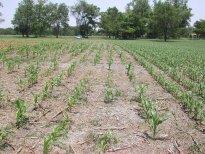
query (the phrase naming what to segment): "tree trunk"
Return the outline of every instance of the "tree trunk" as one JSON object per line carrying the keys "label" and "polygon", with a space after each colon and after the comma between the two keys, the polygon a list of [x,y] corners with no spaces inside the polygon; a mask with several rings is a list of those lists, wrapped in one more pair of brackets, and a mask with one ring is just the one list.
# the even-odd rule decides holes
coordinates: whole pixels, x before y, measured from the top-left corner
{"label": "tree trunk", "polygon": [[167,31],[165,27],[164,32],[164,41],[167,42]]}
{"label": "tree trunk", "polygon": [[60,27],[61,26],[57,25],[56,30],[56,38],[58,38],[59,37]]}

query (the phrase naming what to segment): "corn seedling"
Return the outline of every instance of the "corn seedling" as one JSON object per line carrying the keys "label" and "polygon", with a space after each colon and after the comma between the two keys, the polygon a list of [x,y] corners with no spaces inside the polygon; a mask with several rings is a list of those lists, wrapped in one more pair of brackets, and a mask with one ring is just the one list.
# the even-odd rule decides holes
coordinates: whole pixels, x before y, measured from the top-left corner
{"label": "corn seedling", "polygon": [[151,112],[150,116],[149,121],[153,136],[154,140],[156,137],[156,135],[158,131],[157,129],[159,125],[163,123],[166,119],[158,114],[156,110],[154,109],[152,109]]}
{"label": "corn seedling", "polygon": [[8,137],[10,133],[8,130],[8,128],[0,128],[0,149],[1,149],[5,148],[8,138]]}
{"label": "corn seedling", "polygon": [[135,86],[135,92],[138,92],[139,96],[138,95],[137,102],[138,100],[141,104],[144,98],[145,98],[145,94],[148,88],[147,85],[142,84],[138,86]]}
{"label": "corn seedling", "polygon": [[121,63],[124,65],[126,64],[126,60],[125,57],[124,52],[121,51],[120,54]]}
{"label": "corn seedling", "polygon": [[113,58],[112,52],[109,53],[108,62],[108,70],[111,70],[111,67],[114,61]]}
{"label": "corn seedling", "polygon": [[33,84],[37,83],[38,77],[38,73],[39,73],[38,69],[39,69],[37,65],[32,64],[26,69],[26,73],[25,73],[27,78],[28,86],[35,85]]}
{"label": "corn seedling", "polygon": [[15,101],[16,111],[17,109],[16,114],[16,124],[17,128],[19,128],[26,124],[28,122],[28,118],[26,114],[27,114],[27,108],[24,100],[19,99]]}
{"label": "corn seedling", "polygon": [[11,59],[7,59],[5,62],[6,68],[8,73],[12,73],[14,71],[15,67],[15,61]]}
{"label": "corn seedling", "polygon": [[72,74],[75,70],[76,66],[76,62],[74,62],[68,67],[67,71],[67,75],[68,77],[72,75]]}
{"label": "corn seedling", "polygon": [[79,84],[76,86],[72,92],[72,96],[71,94],[68,98],[67,105],[68,105],[68,109],[70,109],[75,106],[78,102],[79,101],[83,99],[84,99],[84,97],[87,87],[87,82],[89,82],[85,79],[81,80]]}
{"label": "corn seedling", "polygon": [[96,65],[100,63],[101,55],[100,51],[97,51],[94,59],[94,65]]}
{"label": "corn seedling", "polygon": [[1,87],[0,85],[0,109],[3,105],[4,99],[4,93],[2,88]]}
{"label": "corn seedling", "polygon": [[41,95],[41,100],[44,100],[50,96],[51,90],[51,85],[49,81],[47,82],[46,83],[43,88]]}
{"label": "corn seedling", "polygon": [[133,81],[134,77],[133,65],[130,63],[129,63],[126,68],[127,70],[127,76],[128,76],[130,81]]}
{"label": "corn seedling", "polygon": [[109,149],[111,145],[116,144],[118,142],[116,137],[111,133],[113,132],[106,132],[106,133],[98,137],[96,145],[99,150],[104,152]]}
{"label": "corn seedling", "polygon": [[59,140],[59,138],[60,138],[67,133],[68,128],[69,126],[70,120],[67,118],[64,119],[64,120],[60,122],[58,126],[54,128],[53,132],[46,137],[44,139],[43,150],[43,154],[48,154],[51,149],[53,144]]}
{"label": "corn seedling", "polygon": [[104,98],[104,102],[106,103],[110,103],[116,100],[118,96],[119,97],[121,95],[120,91],[118,91],[115,87],[117,86],[113,85],[113,83],[111,79],[109,74],[105,85]]}

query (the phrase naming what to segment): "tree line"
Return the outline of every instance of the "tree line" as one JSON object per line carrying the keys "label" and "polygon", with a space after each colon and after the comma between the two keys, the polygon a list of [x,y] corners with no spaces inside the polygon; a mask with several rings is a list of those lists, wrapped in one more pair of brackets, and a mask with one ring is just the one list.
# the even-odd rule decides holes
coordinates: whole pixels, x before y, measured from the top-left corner
{"label": "tree line", "polygon": [[[170,38],[178,38],[183,35],[187,34],[190,19],[192,15],[191,10],[188,6],[188,0],[154,0],[152,5],[150,5],[149,0],[132,0],[126,7],[126,12],[120,12],[116,7],[108,8],[105,12],[100,12],[100,8],[83,0],[79,0],[74,6],[69,7],[64,3],[56,4],[58,3],[49,3],[45,0],[22,0],[19,4],[14,16],[13,23],[15,31],[25,36],[33,35],[37,37],[45,35],[52,34],[57,37],[60,35],[66,35],[69,33],[82,35],[82,37],[87,37],[92,34],[97,33],[101,35],[104,35],[118,39],[152,38],[162,38],[166,41]],[[204,20],[199,20],[194,25],[195,27],[194,32],[198,35],[204,35],[205,31]],[[69,12],[76,18],[76,27],[70,28],[68,24],[69,20]],[[0,8],[2,5],[0,2]]]}

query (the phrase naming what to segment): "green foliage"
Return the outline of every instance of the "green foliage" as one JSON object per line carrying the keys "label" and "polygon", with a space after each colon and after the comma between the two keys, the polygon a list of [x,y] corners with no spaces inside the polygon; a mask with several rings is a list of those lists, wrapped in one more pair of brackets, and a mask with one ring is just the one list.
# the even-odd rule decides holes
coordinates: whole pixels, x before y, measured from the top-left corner
{"label": "green foliage", "polygon": [[126,68],[127,70],[127,76],[128,76],[130,81],[134,81],[133,80],[135,76],[134,75],[133,65],[130,63],[129,63]]}
{"label": "green foliage", "polygon": [[108,64],[108,70],[111,70],[111,67],[114,62],[113,55],[113,51],[109,51]]}
{"label": "green foliage", "polygon": [[194,25],[195,29],[194,30],[196,34],[200,35],[200,33],[203,37],[205,34],[205,20],[198,20],[200,21],[196,21]]}
{"label": "green foliage", "polygon": [[15,101],[15,106],[17,111],[16,112],[16,124],[17,128],[19,128],[26,124],[28,121],[29,120],[27,116],[27,108],[24,100],[18,99]]}
{"label": "green foliage", "polygon": [[94,29],[97,24],[97,18],[99,15],[100,8],[92,4],[88,4],[86,1],[82,0],[80,0],[78,3],[73,6],[72,5],[71,11],[75,18],[76,18],[77,24],[77,25],[79,28],[80,35],[82,35],[84,37],[88,37],[88,36],[93,29]]}
{"label": "green foliage", "polygon": [[4,93],[2,88],[0,84],[0,109],[4,104],[3,105],[5,98],[4,97]]}
{"label": "green foliage", "polygon": [[94,65],[96,65],[100,63],[101,56],[101,52],[99,51],[97,51],[94,59]]}
{"label": "green foliage", "polygon": [[113,132],[106,132],[106,133],[98,137],[96,145],[97,145],[97,148],[100,148],[98,149],[104,152],[110,148],[110,146],[117,143],[117,138],[111,133]]}
{"label": "green foliage", "polygon": [[87,88],[88,80],[86,79],[82,79],[84,80],[81,80],[79,84],[78,83],[72,92],[73,93],[69,96],[67,101],[68,109],[70,109],[75,106],[78,102],[79,101],[84,99],[86,97],[84,96]]}
{"label": "green foliage", "polygon": [[139,95],[137,99],[137,102],[138,100],[141,104],[144,98],[145,98],[145,94],[148,88],[148,86],[143,84],[141,84],[138,86],[135,85],[135,88],[134,86],[136,94],[138,91]]}
{"label": "green foliage", "polygon": [[9,134],[9,133],[7,129],[8,128],[0,128],[0,149],[4,148],[8,138]]}
{"label": "green foliage", "polygon": [[25,72],[27,78],[28,86],[29,86],[33,85],[37,83],[39,70],[38,65],[32,64],[31,65],[30,64],[26,70],[26,74]]}
{"label": "green foliage", "polygon": [[118,90],[117,89],[115,85],[114,85],[110,75],[108,75],[107,80],[105,85],[104,98],[104,102],[106,103],[110,103],[116,100],[121,94],[122,93]]}
{"label": "green foliage", "polygon": [[76,64],[77,66],[76,62],[74,62],[68,67],[67,71],[67,75],[68,77],[72,75],[76,68]]}
{"label": "green foliage", "polygon": [[60,122],[57,127],[54,128],[52,133],[48,135],[48,136],[44,138],[43,150],[43,154],[48,154],[51,149],[52,145],[59,140],[59,138],[63,136],[63,135],[67,133],[70,122],[71,121],[67,118],[66,118]]}
{"label": "green foliage", "polygon": [[158,126],[163,123],[166,119],[162,116],[159,115],[156,110],[151,110],[151,112],[149,120],[150,126],[153,133],[153,138],[156,138],[156,135],[158,131],[157,130]]}

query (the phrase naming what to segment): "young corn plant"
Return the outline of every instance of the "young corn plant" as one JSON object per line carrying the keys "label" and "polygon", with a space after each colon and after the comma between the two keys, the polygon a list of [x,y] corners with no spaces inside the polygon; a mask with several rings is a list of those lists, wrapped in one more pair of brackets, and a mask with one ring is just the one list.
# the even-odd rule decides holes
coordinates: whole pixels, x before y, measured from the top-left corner
{"label": "young corn plant", "polygon": [[28,122],[29,118],[27,116],[27,108],[24,100],[18,99],[15,101],[16,111],[17,109],[16,114],[16,124],[17,128],[19,128],[26,124]]}
{"label": "young corn plant", "polygon": [[52,86],[51,88],[51,82],[49,81],[47,81],[44,86],[40,95],[41,95],[41,99],[42,101],[49,97],[50,97],[50,96],[52,89],[51,90]]}
{"label": "young corn plant", "polygon": [[126,64],[126,59],[123,51],[121,51],[120,54],[121,63],[124,65]]}
{"label": "young corn plant", "polygon": [[67,77],[71,76],[75,70],[76,68],[76,64],[77,66],[76,62],[74,62],[68,67],[67,72]]}
{"label": "young corn plant", "polygon": [[103,152],[104,152],[109,149],[111,145],[116,144],[117,144],[118,140],[117,139],[113,134],[112,132],[106,132],[106,133],[98,137],[97,140],[96,145],[99,150]]}
{"label": "young corn plant", "polygon": [[106,103],[110,103],[114,101],[121,95],[120,91],[115,88],[115,85],[114,85],[112,80],[111,79],[110,75],[108,75],[107,80],[105,85],[104,98],[104,102]]}
{"label": "young corn plant", "polygon": [[70,109],[75,106],[78,102],[79,101],[84,99],[86,97],[84,96],[87,88],[87,83],[88,83],[87,79],[82,79],[84,80],[81,80],[79,84],[76,86],[72,92],[72,94],[68,97],[67,106],[68,104],[68,109]]}
{"label": "young corn plant", "polygon": [[15,65],[16,65],[14,60],[12,59],[6,59],[5,62],[6,69],[8,73],[12,73],[14,71],[15,67]]}
{"label": "young corn plant", "polygon": [[28,86],[31,86],[37,83],[39,70],[38,65],[30,64],[32,65],[28,65],[30,66],[26,69],[26,73],[25,73],[27,78]]}
{"label": "young corn plant", "polygon": [[114,62],[113,55],[114,54],[110,51],[108,59],[108,70],[111,70],[111,67]]}
{"label": "young corn plant", "polygon": [[139,103],[143,103],[142,102],[145,97],[145,94],[148,88],[148,86],[144,84],[142,84],[138,86],[135,86],[135,92],[139,94],[137,98],[137,100]]}
{"label": "young corn plant", "polygon": [[69,127],[70,121],[68,118],[66,118],[60,122],[58,126],[54,128],[53,132],[46,137],[44,139],[43,150],[43,154],[47,154],[49,153],[51,149],[53,144],[58,141],[61,137],[67,133]]}
{"label": "young corn plant", "polygon": [[133,65],[130,63],[129,63],[126,68],[127,69],[127,73],[126,73],[129,78],[130,81],[133,81],[134,79],[134,74]]}
{"label": "young corn plant", "polygon": [[101,55],[100,51],[97,51],[94,59],[94,65],[96,65],[100,63]]}
{"label": "young corn plant", "polygon": [[6,148],[5,147],[7,142],[10,132],[9,133],[8,128],[0,128],[0,149]]}
{"label": "young corn plant", "polygon": [[5,101],[3,89],[2,89],[0,85],[0,108],[4,106],[4,101]]}
{"label": "young corn plant", "polygon": [[163,123],[166,119],[167,118],[163,118],[165,117],[159,115],[156,110],[157,109],[152,109],[150,115],[149,121],[152,132],[152,133],[153,136],[152,136],[155,140],[157,133],[160,131],[157,130],[159,125]]}

